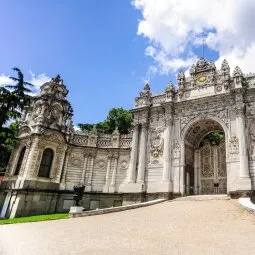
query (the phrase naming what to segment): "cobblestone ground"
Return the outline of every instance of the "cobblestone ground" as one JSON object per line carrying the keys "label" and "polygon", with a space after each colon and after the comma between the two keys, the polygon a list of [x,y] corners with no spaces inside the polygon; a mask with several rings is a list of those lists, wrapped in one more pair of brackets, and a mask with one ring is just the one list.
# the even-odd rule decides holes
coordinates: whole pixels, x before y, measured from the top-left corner
{"label": "cobblestone ground", "polygon": [[160,204],[133,210],[109,214],[88,217],[45,222],[27,223],[0,226],[0,254],[9,255],[38,255],[45,254],[49,255],[62,254],[86,254],[90,255],[139,254],[153,255],[176,254],[226,254],[231,255],[236,254],[255,255],[255,215],[246,211],[239,206],[236,200],[227,200],[223,201],[217,200],[215,201],[168,201]]}

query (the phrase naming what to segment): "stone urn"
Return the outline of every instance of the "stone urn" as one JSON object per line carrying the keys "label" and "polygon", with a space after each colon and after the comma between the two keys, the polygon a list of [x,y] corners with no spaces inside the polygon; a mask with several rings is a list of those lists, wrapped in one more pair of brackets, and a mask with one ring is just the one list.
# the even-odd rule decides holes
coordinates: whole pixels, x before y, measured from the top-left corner
{"label": "stone urn", "polygon": [[80,184],[79,185],[75,185],[73,188],[74,192],[74,194],[73,198],[75,202],[75,206],[80,206],[80,202],[82,199],[85,187],[84,185]]}

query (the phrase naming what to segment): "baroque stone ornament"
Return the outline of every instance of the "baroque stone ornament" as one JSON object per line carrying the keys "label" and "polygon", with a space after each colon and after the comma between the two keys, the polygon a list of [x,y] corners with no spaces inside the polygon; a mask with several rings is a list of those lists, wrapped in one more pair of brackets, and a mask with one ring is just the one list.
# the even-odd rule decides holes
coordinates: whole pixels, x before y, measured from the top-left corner
{"label": "baroque stone ornament", "polygon": [[151,131],[151,136],[150,140],[151,146],[150,151],[152,159],[152,160],[150,161],[155,162],[155,159],[157,159],[157,163],[162,156],[163,154],[164,139],[161,137],[161,133],[158,131]]}
{"label": "baroque stone ornament", "polygon": [[172,147],[173,151],[173,157],[174,159],[178,159],[180,156],[180,146],[178,140],[174,140],[173,145],[173,149]]}
{"label": "baroque stone ornament", "polygon": [[84,161],[84,157],[81,153],[80,155],[76,152],[75,154],[71,154],[70,159],[70,164],[75,167],[82,167],[83,161]]}
{"label": "baroque stone ornament", "polygon": [[127,169],[129,164],[127,160],[122,160],[120,163],[120,168],[124,170]]}
{"label": "baroque stone ornament", "polygon": [[229,142],[229,149],[230,155],[233,155],[231,156],[239,154],[239,138],[238,140],[237,136],[233,136],[233,138],[232,136]]}
{"label": "baroque stone ornament", "polygon": [[167,100],[172,101],[174,99],[174,95],[175,91],[174,86],[172,82],[170,82],[167,86],[165,90]]}
{"label": "baroque stone ornament", "polygon": [[144,88],[142,92],[141,91],[139,97],[136,98],[136,107],[147,106],[149,105],[151,100],[151,96],[150,87],[148,83],[147,83]]}

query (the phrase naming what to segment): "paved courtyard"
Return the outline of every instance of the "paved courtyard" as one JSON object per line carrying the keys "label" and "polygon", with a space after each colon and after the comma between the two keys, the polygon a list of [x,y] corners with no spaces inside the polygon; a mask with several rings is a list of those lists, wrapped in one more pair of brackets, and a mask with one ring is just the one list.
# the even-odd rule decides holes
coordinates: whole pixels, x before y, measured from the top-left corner
{"label": "paved courtyard", "polygon": [[238,205],[237,200],[214,200],[212,201],[168,201],[160,204],[128,211],[82,218],[78,218],[54,221],[17,224],[0,226],[0,254],[9,255],[38,255],[45,254],[49,255],[62,254],[86,254],[90,255],[137,254],[155,255],[174,254],[231,254],[246,255],[255,254],[255,215],[247,212]]}

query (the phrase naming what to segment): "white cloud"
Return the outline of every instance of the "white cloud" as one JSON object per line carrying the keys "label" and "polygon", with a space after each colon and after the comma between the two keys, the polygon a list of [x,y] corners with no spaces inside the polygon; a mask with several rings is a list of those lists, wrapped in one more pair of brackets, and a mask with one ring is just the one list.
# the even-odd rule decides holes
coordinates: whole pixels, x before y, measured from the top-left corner
{"label": "white cloud", "polygon": [[193,62],[196,57],[193,51],[193,46],[201,46],[203,36],[208,47],[218,52],[220,56],[220,61],[226,57],[232,69],[235,65],[239,65],[243,71],[249,72],[254,70],[253,59],[255,59],[255,32],[254,28],[255,20],[255,0],[213,0],[150,0],[133,0],[132,4],[137,9],[141,11],[143,18],[139,21],[137,34],[148,39],[150,45],[145,49],[145,54],[153,59],[155,63],[154,71],[166,74],[170,72],[174,72],[179,68],[188,66]]}
{"label": "white cloud", "polygon": [[47,82],[51,80],[50,76],[49,78],[45,73],[43,73],[36,75],[30,70],[29,71],[30,76],[31,74],[31,78],[28,82],[34,85],[33,92],[33,94],[37,94],[39,92],[40,86]]}
{"label": "white cloud", "polygon": [[[27,80],[25,76],[25,81],[26,81],[34,85],[34,87],[29,89],[33,90],[32,91],[31,95],[34,95],[38,93],[41,85],[42,85],[46,82],[50,80],[52,78],[48,77],[45,73],[43,73],[36,75],[30,70],[29,71],[30,76]],[[0,86],[9,85],[14,85],[15,83],[16,82],[9,78],[9,76],[3,73],[1,73],[0,76]]]}
{"label": "white cloud", "polygon": [[8,77],[10,76],[3,74],[5,73],[1,73],[0,76],[0,86],[8,85],[12,85],[16,83]]}

